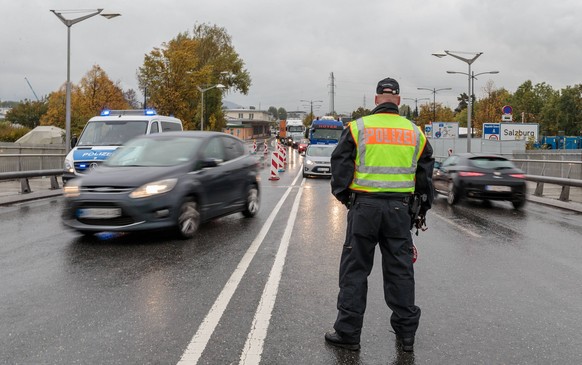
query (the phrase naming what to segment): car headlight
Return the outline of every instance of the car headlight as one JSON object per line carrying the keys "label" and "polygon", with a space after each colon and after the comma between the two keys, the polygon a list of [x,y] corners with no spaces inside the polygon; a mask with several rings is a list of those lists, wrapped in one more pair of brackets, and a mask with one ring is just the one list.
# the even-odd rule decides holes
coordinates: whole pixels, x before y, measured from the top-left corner
{"label": "car headlight", "polygon": [[78,179],[73,179],[69,181],[63,186],[63,194],[65,198],[71,198],[78,197],[80,194],[80,185]]}
{"label": "car headlight", "polygon": [[143,198],[148,197],[159,194],[165,193],[172,190],[175,186],[177,182],[177,179],[169,179],[161,180],[145,184],[131,192],[129,195],[130,198]]}
{"label": "car headlight", "polygon": [[314,162],[311,160],[308,159],[304,162],[308,165],[314,165]]}
{"label": "car headlight", "polygon": [[74,173],[74,164],[72,160],[66,159],[65,158],[64,165],[64,170],[71,173]]}

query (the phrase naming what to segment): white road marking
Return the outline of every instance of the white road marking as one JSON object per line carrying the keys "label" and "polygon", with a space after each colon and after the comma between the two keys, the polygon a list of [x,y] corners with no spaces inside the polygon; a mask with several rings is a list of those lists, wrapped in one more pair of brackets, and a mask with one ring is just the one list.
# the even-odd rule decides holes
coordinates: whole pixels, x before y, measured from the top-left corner
{"label": "white road marking", "polygon": [[440,219],[462,231],[476,238],[481,238],[482,236],[475,232],[469,229],[464,227],[457,223],[451,220],[436,214],[431,214],[431,217],[436,217]]}
{"label": "white road marking", "polygon": [[225,285],[198,329],[196,333],[187,347],[178,363],[180,365],[194,365],[198,362],[225,310],[246,271],[272,225],[274,220],[290,192],[301,174],[298,174],[291,185],[281,198],[267,219],[261,230],[250,246]]}
{"label": "white road marking", "polygon": [[299,191],[296,196],[283,236],[270,273],[254,317],[250,332],[241,355],[239,364],[244,365],[259,364],[260,362],[264,344],[277,295],[280,281],[292,232],[298,212],[301,197],[305,180],[303,179]]}

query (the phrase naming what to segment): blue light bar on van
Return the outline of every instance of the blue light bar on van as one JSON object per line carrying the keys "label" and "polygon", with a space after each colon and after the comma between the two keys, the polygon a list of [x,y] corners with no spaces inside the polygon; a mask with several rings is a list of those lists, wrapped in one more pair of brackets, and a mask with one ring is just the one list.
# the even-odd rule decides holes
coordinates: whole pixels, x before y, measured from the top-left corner
{"label": "blue light bar on van", "polygon": [[105,109],[101,111],[100,116],[109,116],[111,112],[111,110]]}
{"label": "blue light bar on van", "polygon": [[155,110],[153,109],[145,109],[145,115],[155,115],[157,114]]}

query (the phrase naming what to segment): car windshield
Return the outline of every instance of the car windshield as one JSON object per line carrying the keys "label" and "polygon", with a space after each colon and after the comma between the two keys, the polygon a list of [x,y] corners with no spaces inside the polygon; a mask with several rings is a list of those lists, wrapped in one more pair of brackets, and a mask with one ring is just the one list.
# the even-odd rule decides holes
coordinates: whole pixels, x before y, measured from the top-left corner
{"label": "car windshield", "polygon": [[333,147],[323,146],[311,145],[308,147],[307,154],[308,156],[317,157],[331,157],[331,155],[334,149]]}
{"label": "car windshield", "polygon": [[97,146],[120,145],[135,137],[146,133],[148,122],[143,120],[138,121],[92,121],[88,122],[77,143],[77,146]]}
{"label": "car windshield", "polygon": [[315,129],[312,134],[312,138],[316,139],[329,140],[339,140],[343,130],[341,129],[333,129],[324,128],[320,129]]}
{"label": "car windshield", "polygon": [[482,157],[472,158],[469,160],[472,165],[479,168],[488,169],[500,170],[501,169],[510,169],[515,168],[515,165],[510,161],[506,159],[497,157],[493,157],[487,156],[489,157]]}
{"label": "car windshield", "polygon": [[159,138],[141,138],[133,140],[129,142],[114,152],[103,164],[107,166],[171,166],[185,163],[192,159],[201,143],[201,138],[157,136]]}

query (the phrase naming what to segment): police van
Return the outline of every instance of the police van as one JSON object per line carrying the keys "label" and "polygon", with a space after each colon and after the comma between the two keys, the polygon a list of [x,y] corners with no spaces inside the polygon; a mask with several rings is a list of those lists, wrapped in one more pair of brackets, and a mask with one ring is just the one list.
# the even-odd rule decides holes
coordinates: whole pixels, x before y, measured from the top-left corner
{"label": "police van", "polygon": [[140,135],[176,131],[183,131],[182,122],[177,118],[159,115],[152,109],[145,110],[103,110],[99,116],[94,117],[89,120],[78,138],[73,137],[71,141],[72,150],[66,156],[64,164],[63,182],[84,174],[97,167],[106,159],[121,145],[131,139]]}

